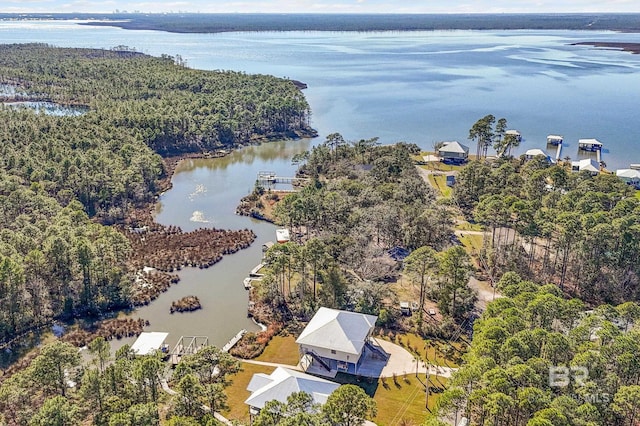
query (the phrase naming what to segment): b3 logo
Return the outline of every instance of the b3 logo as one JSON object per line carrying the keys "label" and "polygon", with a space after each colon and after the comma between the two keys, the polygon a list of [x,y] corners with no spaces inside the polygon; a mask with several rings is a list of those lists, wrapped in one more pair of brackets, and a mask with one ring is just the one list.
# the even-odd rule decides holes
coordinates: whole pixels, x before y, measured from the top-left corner
{"label": "b3 logo", "polygon": [[585,385],[589,377],[589,373],[587,368],[582,366],[573,366],[569,367],[563,366],[551,366],[549,369],[549,387],[566,387],[571,384],[572,380],[575,385],[581,386]]}

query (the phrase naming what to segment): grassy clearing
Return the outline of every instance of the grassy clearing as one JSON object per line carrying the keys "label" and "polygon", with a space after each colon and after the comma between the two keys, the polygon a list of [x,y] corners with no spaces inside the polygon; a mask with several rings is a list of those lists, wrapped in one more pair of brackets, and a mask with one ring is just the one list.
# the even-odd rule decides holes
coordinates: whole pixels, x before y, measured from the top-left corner
{"label": "grassy clearing", "polygon": [[459,237],[460,241],[468,253],[472,253],[477,252],[481,250],[483,245],[483,236],[475,234],[464,234]]}
{"label": "grassy clearing", "polygon": [[250,393],[246,388],[254,373],[261,373],[270,374],[276,368],[265,366],[257,365],[246,363],[242,363],[242,370],[232,377],[232,383],[225,391],[228,398],[227,404],[230,408],[222,413],[226,418],[239,421],[243,424],[249,424],[249,415],[248,406],[243,402],[249,397]]}
{"label": "grassy clearing", "polygon": [[428,178],[432,186],[437,189],[441,196],[445,198],[450,198],[452,194],[452,188],[446,185],[446,176],[442,175],[429,174]]}
{"label": "grassy clearing", "polygon": [[457,230],[466,231],[484,231],[484,229],[483,225],[476,223],[471,223],[467,221],[462,218],[460,218],[457,222],[455,227]]}
{"label": "grassy clearing", "polygon": [[639,199],[640,199],[640,191],[638,190],[636,190],[635,193],[635,197]]}
{"label": "grassy clearing", "polygon": [[299,350],[297,345],[293,336],[278,336],[273,337],[261,355],[256,358],[256,360],[291,365],[297,365],[299,358]]}
{"label": "grassy clearing", "polygon": [[[425,388],[426,378],[425,374],[419,374],[417,378],[415,375],[398,376],[395,382],[392,377],[381,380],[374,396],[377,406],[377,417],[373,420],[377,425],[384,426],[400,425],[402,421],[411,422],[415,424],[422,424],[429,412],[426,408],[426,395]],[[435,376],[430,376],[429,381],[430,394],[428,400],[429,411],[433,409],[440,394],[444,390],[447,383],[447,379]]]}
{"label": "grassy clearing", "polygon": [[[372,420],[380,426],[400,425],[403,420],[416,424],[422,424],[429,413],[425,407],[426,399],[425,387],[426,379],[426,374],[419,374],[417,378],[415,374],[397,376],[395,380],[391,377],[376,379],[360,378],[356,376],[339,373],[334,380],[341,384],[354,384],[364,389],[366,393],[376,401],[377,409],[377,417]],[[428,404],[429,409],[433,409],[439,396],[444,390],[447,384],[447,379],[435,376],[430,376],[429,383],[430,394]]]}

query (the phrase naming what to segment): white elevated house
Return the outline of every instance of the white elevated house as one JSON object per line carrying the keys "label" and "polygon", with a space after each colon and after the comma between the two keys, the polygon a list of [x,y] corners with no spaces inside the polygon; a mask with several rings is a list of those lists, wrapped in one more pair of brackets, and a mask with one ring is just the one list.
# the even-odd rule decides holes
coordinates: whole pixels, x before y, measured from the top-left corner
{"label": "white elevated house", "polygon": [[524,155],[526,161],[531,160],[539,156],[542,156],[549,163],[553,163],[553,159],[543,150],[538,148],[534,148],[527,150]]}
{"label": "white elevated house", "polygon": [[329,395],[341,385],[331,381],[314,376],[301,372],[281,367],[277,367],[271,374],[258,373],[254,374],[246,389],[252,394],[244,401],[249,407],[251,416],[256,416],[268,401],[276,400],[285,403],[291,394],[297,392],[304,392],[312,396],[313,402],[321,405],[325,403]]}
{"label": "white elevated house", "polygon": [[307,372],[313,366],[318,373],[331,376],[338,372],[367,375],[361,366],[369,354],[383,358],[385,363],[388,356],[373,340],[372,334],[377,318],[376,316],[321,307],[308,324],[296,341],[302,354],[301,364]]}
{"label": "white elevated house", "polygon": [[637,189],[640,189],[640,170],[632,169],[620,169],[616,171],[616,176],[622,180],[626,183],[633,186]]}
{"label": "white elevated house", "polygon": [[448,142],[443,142],[441,146],[438,150],[438,154],[441,160],[446,161],[464,162],[468,160],[469,151],[469,147],[460,143],[457,141],[450,141]]}
{"label": "white elevated house", "polygon": [[588,171],[590,173],[595,176],[600,173],[600,167],[598,162],[593,159],[589,158],[587,159],[583,159],[578,161],[574,161],[570,164],[572,164],[571,171],[574,172]]}

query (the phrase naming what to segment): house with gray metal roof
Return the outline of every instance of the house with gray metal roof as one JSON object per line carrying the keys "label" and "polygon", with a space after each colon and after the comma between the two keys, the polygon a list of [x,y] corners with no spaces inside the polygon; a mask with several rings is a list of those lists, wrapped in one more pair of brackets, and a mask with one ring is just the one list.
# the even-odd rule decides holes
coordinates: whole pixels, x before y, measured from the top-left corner
{"label": "house with gray metal roof", "polygon": [[438,154],[442,161],[448,161],[463,162],[468,160],[469,151],[469,147],[460,143],[457,141],[451,141],[449,142],[443,142],[441,146],[438,150]]}
{"label": "house with gray metal roof", "polygon": [[374,342],[372,335],[377,317],[372,315],[338,310],[322,307],[317,312],[300,335],[296,341],[299,346],[302,357],[301,364],[307,372],[309,367],[315,366],[319,374],[334,376],[338,372],[343,372],[351,374],[364,374],[361,368],[367,354],[378,355],[386,360],[387,354]]}

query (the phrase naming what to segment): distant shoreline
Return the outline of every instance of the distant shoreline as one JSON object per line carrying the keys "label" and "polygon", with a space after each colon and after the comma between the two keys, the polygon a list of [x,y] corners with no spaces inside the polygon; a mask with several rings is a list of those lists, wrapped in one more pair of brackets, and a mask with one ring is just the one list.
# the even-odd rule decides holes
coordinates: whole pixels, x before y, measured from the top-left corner
{"label": "distant shoreline", "polygon": [[111,26],[131,30],[152,30],[179,33],[261,32],[270,31],[344,31],[365,32],[388,31],[480,30],[564,30],[640,32],[640,13],[613,13],[609,14],[587,13],[527,14],[262,14],[152,13],[49,13],[17,14],[0,13],[0,20],[81,20],[78,25]]}
{"label": "distant shoreline", "polygon": [[590,41],[588,42],[584,42],[572,43],[572,45],[586,46],[590,46],[598,48],[602,48],[616,50],[620,50],[633,53],[631,54],[640,54],[640,43],[632,43],[610,42],[602,42]]}

